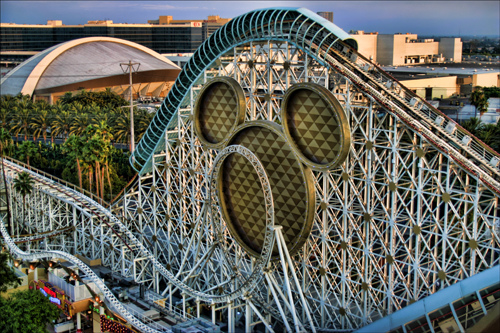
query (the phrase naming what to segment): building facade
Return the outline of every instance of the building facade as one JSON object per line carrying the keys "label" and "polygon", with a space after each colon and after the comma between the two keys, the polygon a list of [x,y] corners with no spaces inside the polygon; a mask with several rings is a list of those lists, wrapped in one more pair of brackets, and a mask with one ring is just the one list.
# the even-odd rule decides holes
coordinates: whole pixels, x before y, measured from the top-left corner
{"label": "building facade", "polygon": [[132,93],[134,98],[145,97],[153,97],[164,98],[181,70],[174,63],[158,53],[139,44],[122,39],[106,37],[88,37],[61,43],[45,50],[27,60],[5,75],[0,81],[2,95],[29,95],[36,99],[43,99],[51,103],[55,102],[67,92],[76,92],[82,89],[89,91],[103,91],[107,88],[125,98],[131,95],[129,75],[122,70],[123,59],[133,59],[139,66],[134,69]]}
{"label": "building facade", "polygon": [[207,20],[173,20],[172,16],[160,16],[158,20],[152,20],[145,24],[131,24],[115,23],[111,20],[89,21],[82,25],[64,25],[61,20],[49,20],[46,25],[32,25],[9,23],[0,23],[0,44],[1,60],[3,64],[17,64],[27,59],[25,52],[39,52],[61,43],[76,39],[88,37],[113,37],[127,40],[142,45],[159,53],[192,53],[199,47],[201,43],[221,26],[231,19],[222,19],[218,16],[209,16]]}
{"label": "building facade", "polygon": [[461,62],[462,54],[462,42],[460,38],[442,38],[438,41],[431,39],[419,39],[417,34],[412,34],[408,33],[404,34],[379,34],[376,32],[366,33],[363,31],[351,31],[351,36],[358,41],[359,49],[360,53],[370,59],[382,65],[395,66],[418,64],[425,64],[449,62]]}
{"label": "building facade", "polygon": [[321,12],[317,12],[317,13],[319,16],[324,18],[333,23],[333,12],[327,12],[323,11]]}

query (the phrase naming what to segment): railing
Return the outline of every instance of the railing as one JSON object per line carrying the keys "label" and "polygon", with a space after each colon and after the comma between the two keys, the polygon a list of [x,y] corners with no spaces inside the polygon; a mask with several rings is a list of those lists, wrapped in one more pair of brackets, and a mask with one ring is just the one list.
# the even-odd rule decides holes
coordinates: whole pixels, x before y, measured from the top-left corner
{"label": "railing", "polygon": [[[137,238],[110,210],[106,209],[97,202],[85,196],[79,192],[66,187],[41,175],[30,170],[36,181],[47,188],[64,197],[65,200],[70,199],[74,202],[74,205],[80,207],[80,209],[88,211],[88,214],[94,216],[101,222],[109,228],[117,237],[132,253],[146,257],[162,276],[186,293],[203,301],[213,301],[216,303],[223,303],[240,297],[245,291],[244,287],[241,287],[235,291],[225,295],[214,295],[199,291],[181,281],[162,265],[153,253],[140,241]],[[17,172],[28,170],[9,161],[3,161],[5,166]],[[256,283],[255,280],[250,283]]]}
{"label": "railing", "polygon": [[98,292],[96,285],[92,282],[84,282],[78,286],[67,283],[65,280],[58,276],[53,273],[49,273],[49,281],[53,285],[64,291],[66,295],[68,295],[72,300],[74,302],[89,298],[92,298],[92,295],[88,289],[89,288],[96,293]]}
{"label": "railing", "polygon": [[10,237],[4,225],[3,216],[0,216],[0,231],[6,243],[12,253],[23,260],[32,260],[51,259],[58,258],[70,261],[77,266],[80,271],[84,273],[87,277],[93,281],[109,302],[117,311],[121,315],[135,327],[142,332],[150,333],[158,333],[158,331],[146,325],[129,313],[108,288],[102,280],[84,263],[76,257],[68,253],[60,251],[42,251],[31,253],[24,252],[17,247]]}
{"label": "railing", "polygon": [[59,178],[40,170],[33,167],[27,164],[7,156],[2,157],[11,162],[21,166],[31,171],[51,180],[81,193],[106,207],[110,207],[110,204],[102,199],[91,192],[80,187],[74,184]]}
{"label": "railing", "polygon": [[[471,150],[468,144],[475,139],[471,134],[466,145],[463,132],[458,137],[453,136],[458,125],[439,111],[430,107],[414,94],[407,91],[396,81],[387,74],[370,62],[354,65],[349,59],[357,60],[360,56],[345,45],[340,52],[338,48],[324,50],[306,39],[304,43],[309,44],[311,49],[315,49],[322,60],[337,70],[359,88],[364,91],[386,108],[394,112],[400,119],[417,132],[421,133],[428,141],[444,152],[465,169],[477,176],[496,193],[500,195],[500,184],[495,176],[500,177],[499,163],[500,159],[499,155],[486,145],[479,153],[477,147],[485,144],[476,139],[478,143],[475,150]],[[465,150],[481,163],[473,163],[456,148]],[[446,127],[438,126],[447,123]],[[437,116],[433,121],[432,116]],[[426,112],[421,112],[422,108]],[[462,136],[462,140],[457,139]]]}
{"label": "railing", "polygon": [[150,327],[155,329],[160,332],[172,332],[170,329],[159,324],[149,317],[139,312],[127,305],[124,305],[125,307],[128,311],[130,313],[147,325]]}
{"label": "railing", "polygon": [[175,316],[178,320],[184,321],[187,319],[194,319],[195,317],[190,314],[186,312],[185,315],[182,310],[173,305],[168,307],[163,307],[161,306],[159,301],[165,300],[165,297],[164,297],[153,292],[149,290],[145,292],[145,300],[152,303],[156,304],[164,309],[168,312]]}
{"label": "railing", "polygon": [[[438,129],[441,137],[448,139],[452,139],[456,146],[466,151],[478,159],[482,160],[481,168],[488,172],[492,171],[500,176],[500,154],[466,130],[456,122],[408,89],[393,77],[387,73],[360,54],[346,46],[341,49],[337,48],[329,48],[333,51],[326,54],[325,50],[319,50],[325,59],[330,56],[340,55],[344,64],[353,65],[357,66],[349,68],[362,73],[365,77],[371,79],[367,83],[376,84],[376,88],[382,91],[389,93],[392,98],[391,102],[404,110],[411,111],[416,120],[425,120],[424,126]],[[380,98],[384,98],[384,96],[379,93]]]}

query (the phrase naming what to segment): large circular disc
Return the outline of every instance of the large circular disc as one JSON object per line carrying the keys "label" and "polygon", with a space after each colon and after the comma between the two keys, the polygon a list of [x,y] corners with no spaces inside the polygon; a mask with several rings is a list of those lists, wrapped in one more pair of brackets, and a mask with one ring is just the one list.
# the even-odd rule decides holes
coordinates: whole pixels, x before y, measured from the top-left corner
{"label": "large circular disc", "polygon": [[[246,147],[258,157],[264,167],[269,179],[274,202],[275,216],[275,224],[283,227],[283,234],[289,251],[292,255],[297,252],[307,239],[310,233],[314,217],[315,198],[312,171],[298,161],[277,124],[266,121],[252,121],[239,126],[229,140],[229,145],[240,145]],[[236,155],[227,159],[223,165],[220,180],[220,197],[221,207],[230,232],[239,244],[251,254],[257,257],[260,253],[263,245],[266,227],[265,222],[265,207],[263,203],[262,192],[258,176],[249,163]],[[273,257],[279,255],[275,248],[273,252]]]}
{"label": "large circular disc", "polygon": [[245,110],[246,106],[244,93],[241,87],[237,81],[228,77],[216,77],[206,83],[200,92],[196,100],[194,111],[194,121],[196,134],[203,144],[211,148],[219,148],[225,144],[228,137],[235,127],[243,122],[245,117]]}
{"label": "large circular disc", "polygon": [[345,160],[349,151],[351,139],[348,121],[342,107],[333,94],[324,87],[311,83],[298,83],[288,89],[283,98],[282,111],[283,128],[292,147],[302,161],[316,170],[322,171],[329,170],[338,166]]}

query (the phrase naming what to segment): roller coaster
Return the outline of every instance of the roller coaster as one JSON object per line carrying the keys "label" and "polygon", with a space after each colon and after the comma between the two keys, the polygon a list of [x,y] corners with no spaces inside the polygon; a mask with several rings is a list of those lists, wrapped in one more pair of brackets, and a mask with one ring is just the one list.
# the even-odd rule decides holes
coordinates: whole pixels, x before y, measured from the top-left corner
{"label": "roller coaster", "polygon": [[[304,8],[276,8],[249,12],[228,22],[203,43],[185,66],[130,159],[140,176],[109,208],[89,196],[14,161],[3,159],[3,165],[12,223],[1,226],[2,235],[11,252],[22,259],[61,258],[72,262],[93,279],[111,306],[141,332],[157,332],[134,317],[76,255],[102,260],[103,265],[161,295],[167,310],[175,306],[173,298],[210,306],[214,323],[218,312],[232,332],[240,322],[249,333],[261,322],[269,332],[338,332],[368,329],[379,322],[385,331],[411,332],[409,323],[423,317],[431,332],[439,331],[442,316],[433,316],[425,300],[465,285],[475,296],[484,317],[500,297],[494,275],[500,264],[500,223],[498,202],[500,195],[500,155],[357,52],[355,41],[337,27]],[[13,190],[13,179],[24,170],[35,180],[35,191],[24,200]],[[462,320],[452,302],[468,293],[447,299],[455,322],[464,330],[478,321]],[[494,290],[483,297],[482,290]]]}

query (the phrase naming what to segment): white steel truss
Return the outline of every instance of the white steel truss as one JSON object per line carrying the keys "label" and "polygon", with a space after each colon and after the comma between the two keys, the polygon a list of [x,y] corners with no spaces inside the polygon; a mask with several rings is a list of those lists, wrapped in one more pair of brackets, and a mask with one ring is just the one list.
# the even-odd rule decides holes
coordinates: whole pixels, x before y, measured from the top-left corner
{"label": "white steel truss", "polygon": [[[192,112],[197,95],[204,83],[214,76],[225,76],[235,78],[243,88],[247,102],[246,120],[268,120],[281,123],[280,113],[281,97],[291,85],[301,82],[313,82],[324,86],[334,93],[346,111],[353,139],[348,159],[336,171],[314,172],[316,199],[316,214],[312,233],[301,251],[291,258],[300,286],[290,286],[279,261],[271,263],[269,276],[274,278],[261,288],[259,307],[265,312],[293,326],[293,313],[297,313],[302,326],[309,330],[316,327],[322,330],[351,330],[365,325],[456,282],[499,263],[498,182],[494,179],[495,171],[484,172],[481,162],[473,170],[464,154],[472,153],[468,148],[450,145],[450,140],[440,137],[432,122],[419,122],[411,112],[417,113],[423,105],[412,106],[401,87],[373,78],[368,81],[369,89],[358,77],[341,71],[352,65],[351,61],[327,68],[301,49],[288,42],[255,41],[236,46],[221,56],[212,67],[206,69],[187,94],[175,119],[164,136],[164,151],[153,155],[152,171],[141,176],[136,188],[130,191],[121,205],[123,212],[133,220],[144,219],[162,241],[152,244],[155,253],[162,253],[161,260],[174,272],[190,271],[197,260],[189,259],[193,254],[184,247],[202,212],[210,179],[209,175],[217,152],[203,147],[194,134]],[[216,261],[212,260],[201,270],[194,285],[201,290],[215,290],[225,294],[230,284],[216,269]],[[230,234],[226,232],[216,238],[233,247],[242,271],[250,271],[251,261],[235,243]],[[273,296],[273,290],[293,290],[295,312],[286,295],[278,301]],[[168,296],[168,282],[159,278],[157,288]],[[151,208],[148,212],[127,209],[135,205]],[[202,247],[206,240],[200,239],[200,254],[209,249]],[[299,296],[302,292],[308,305],[304,307]],[[372,86],[374,81],[384,86],[385,90]],[[308,319],[306,309],[310,309],[312,325]],[[395,91],[405,96],[396,99]]]}
{"label": "white steel truss", "polygon": [[[500,263],[500,223],[498,202],[500,194],[498,156],[475,138],[464,140],[467,133],[368,61],[341,43],[326,43],[320,29],[296,19],[288,26],[299,38],[260,38],[266,32],[249,29],[252,39],[236,43],[205,63],[189,65],[185,73],[201,73],[188,84],[177,82],[187,93],[176,97],[179,106],[137,181],[112,208],[113,214],[92,200],[68,191],[37,176],[36,191],[27,198],[27,205],[11,190],[12,213],[19,223],[11,226],[10,233],[24,251],[55,250],[102,259],[104,264],[164,295],[167,308],[173,307],[173,296],[188,302],[211,305],[214,322],[217,310],[232,328],[243,317],[248,331],[258,322],[291,331],[351,331],[371,323],[432,294]],[[197,97],[207,81],[220,75],[237,81],[245,93],[247,121],[264,120],[282,125],[281,103],[286,90],[296,83],[315,83],[330,90],[343,107],[348,119],[352,139],[348,157],[338,168],[328,171],[314,171],[315,214],[311,234],[297,254],[289,255],[279,230],[280,221],[274,221],[276,239],[270,243],[281,251],[277,259],[270,261],[250,256],[233,238],[211,195],[214,167],[222,158],[224,152],[204,147],[195,134],[193,112]],[[22,169],[11,162],[4,162],[11,179]],[[254,14],[247,17],[263,22],[277,14]],[[256,274],[261,274],[262,282],[245,285]],[[245,314],[238,317],[235,310],[245,307]],[[245,19],[234,19],[236,26]]]}

